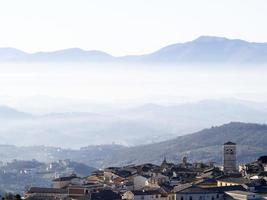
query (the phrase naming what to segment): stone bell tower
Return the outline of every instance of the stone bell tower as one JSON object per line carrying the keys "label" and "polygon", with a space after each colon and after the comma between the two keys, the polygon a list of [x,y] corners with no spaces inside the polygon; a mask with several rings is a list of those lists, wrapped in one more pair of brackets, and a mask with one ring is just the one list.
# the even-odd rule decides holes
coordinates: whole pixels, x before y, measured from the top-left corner
{"label": "stone bell tower", "polygon": [[237,172],[236,161],[236,144],[232,142],[229,141],[229,142],[224,143],[223,148],[223,169],[225,173],[232,173]]}

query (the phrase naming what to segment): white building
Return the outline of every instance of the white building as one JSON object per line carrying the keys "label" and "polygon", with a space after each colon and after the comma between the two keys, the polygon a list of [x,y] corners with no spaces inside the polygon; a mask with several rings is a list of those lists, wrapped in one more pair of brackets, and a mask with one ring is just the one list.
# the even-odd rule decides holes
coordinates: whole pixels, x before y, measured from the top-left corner
{"label": "white building", "polygon": [[143,176],[139,175],[134,177],[133,178],[133,182],[134,190],[139,190],[145,187],[149,186],[149,182],[148,178],[147,178]]}
{"label": "white building", "polygon": [[224,196],[223,193],[220,193],[211,189],[206,188],[202,188],[194,185],[189,186],[188,187],[186,183],[185,187],[179,187],[175,188],[176,196],[176,200],[222,200]]}
{"label": "white building", "polygon": [[262,199],[261,195],[255,193],[244,191],[227,191],[229,192],[224,192],[227,194],[233,198],[233,199],[240,200],[258,200]]}

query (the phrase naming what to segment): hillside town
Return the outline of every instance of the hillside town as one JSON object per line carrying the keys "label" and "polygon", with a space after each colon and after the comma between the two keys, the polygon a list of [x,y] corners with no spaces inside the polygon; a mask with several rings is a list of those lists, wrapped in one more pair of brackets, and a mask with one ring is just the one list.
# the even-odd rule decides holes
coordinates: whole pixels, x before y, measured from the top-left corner
{"label": "hillside town", "polygon": [[3,196],[7,193],[23,194],[23,192],[31,187],[31,185],[37,185],[40,187],[51,187],[51,181],[56,177],[66,176],[74,172],[79,176],[83,177],[89,174],[97,168],[90,167],[84,164],[76,162],[69,160],[59,160],[51,162],[46,162],[46,163],[35,160],[36,159],[30,160],[15,160],[17,159],[7,162],[0,162],[0,195]]}
{"label": "hillside town", "polygon": [[80,177],[74,173],[67,176],[62,176],[55,178],[52,182],[51,187],[31,187],[26,190],[22,198],[30,200],[48,200],[52,199],[67,200],[71,199],[96,200],[117,200],[121,199],[128,200],[213,200],[235,199],[240,200],[246,199],[250,200],[267,199],[267,156],[262,156],[253,162],[239,165],[236,157],[237,145],[232,142],[227,142],[223,144],[223,166],[218,166],[212,162],[207,163],[197,162],[190,163],[185,155],[179,163],[170,163],[165,157],[160,165],[149,163],[138,165],[131,165],[120,167],[110,167],[103,169],[94,171],[89,175],[85,177]]}

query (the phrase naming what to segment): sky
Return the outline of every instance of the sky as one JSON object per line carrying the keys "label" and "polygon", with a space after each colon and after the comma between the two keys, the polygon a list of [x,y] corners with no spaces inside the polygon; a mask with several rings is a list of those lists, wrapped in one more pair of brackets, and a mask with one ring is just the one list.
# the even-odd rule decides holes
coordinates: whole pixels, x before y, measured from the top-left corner
{"label": "sky", "polygon": [[[192,40],[203,35],[222,36],[222,37],[243,39],[248,41],[267,42],[267,29],[266,22],[267,0],[145,0],[0,0],[0,47],[11,47],[20,49],[27,52],[50,51],[74,47],[89,50],[101,50],[116,56],[149,53],[170,44]],[[77,99],[85,99],[86,101],[107,103],[112,102],[177,102],[181,99],[193,101],[214,98],[238,98],[256,101],[267,101],[266,80],[266,70],[247,70],[236,71],[226,70],[222,71],[206,69],[197,70],[186,67],[186,71],[162,68],[158,69],[144,68],[117,66],[80,66],[71,63],[66,66],[58,66],[57,64],[45,65],[41,63],[37,65],[8,65],[0,63],[0,104],[7,104],[13,106],[14,99],[23,97],[42,96]],[[23,106],[27,101],[31,106],[35,104],[40,108],[40,100],[31,100],[21,101]]]}
{"label": "sky", "polygon": [[237,38],[250,41],[267,42],[266,14],[267,6],[267,0],[148,0],[22,0],[0,0],[0,47],[14,47],[28,52],[45,51],[51,51],[60,49],[76,47],[88,50],[101,50],[116,56],[132,54],[142,54],[154,51],[166,45],[181,42],[192,40],[202,35],[213,35],[231,38]]}

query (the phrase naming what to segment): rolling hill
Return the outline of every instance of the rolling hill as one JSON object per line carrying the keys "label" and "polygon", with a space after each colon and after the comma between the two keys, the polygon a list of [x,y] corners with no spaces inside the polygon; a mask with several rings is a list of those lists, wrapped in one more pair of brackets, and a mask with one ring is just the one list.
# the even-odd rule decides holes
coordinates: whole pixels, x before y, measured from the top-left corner
{"label": "rolling hill", "polygon": [[198,132],[162,142],[147,145],[143,145],[132,147],[128,147],[117,145],[102,145],[85,147],[78,150],[39,146],[31,147],[20,147],[4,145],[0,145],[0,154],[2,159],[12,159],[16,158],[31,159],[35,158],[42,161],[48,161],[62,159],[69,159],[95,167],[101,168],[109,166],[115,166],[126,165],[136,163],[145,163],[149,162],[156,163],[160,163],[166,155],[167,159],[168,160],[176,163],[181,161],[182,156],[187,156],[190,162],[201,161],[213,161],[221,165],[222,157],[222,144],[227,141],[232,141],[237,143],[238,155],[238,162],[242,163],[255,160],[260,156],[267,154],[267,125],[256,124],[235,122],[231,122],[231,123],[203,130]]}
{"label": "rolling hill", "polygon": [[[42,145],[77,149],[89,145],[118,144],[126,146],[134,146],[154,143],[167,140],[172,138],[201,130],[207,127],[216,126],[234,121],[249,123],[267,123],[267,113],[265,104],[252,103],[247,105],[241,101],[236,102],[223,100],[206,100],[197,102],[169,105],[149,104],[123,109],[116,109],[111,111],[87,112],[68,112],[50,113],[43,115],[37,115],[25,113],[6,106],[0,107],[0,123],[2,123],[0,130],[0,139],[2,144],[10,144],[22,146]],[[64,142],[61,141],[64,137]]]}
{"label": "rolling hill", "polygon": [[146,145],[130,148],[124,151],[119,151],[118,156],[124,164],[134,162],[160,162],[165,155],[170,161],[179,162],[183,156],[188,156],[189,160],[194,161],[213,161],[221,164],[222,156],[222,144],[227,141],[232,141],[237,143],[238,147],[238,162],[245,162],[256,159],[258,157],[267,153],[267,125],[234,122],[217,127],[213,127],[209,129],[205,129],[196,133],[178,137],[174,139],[154,144]]}
{"label": "rolling hill", "polygon": [[193,162],[200,161],[212,161],[220,164],[222,160],[222,143],[229,141],[237,142],[238,156],[238,161],[241,163],[255,160],[260,156],[267,154],[267,125],[253,124],[249,123],[231,122],[231,123],[207,129],[188,135],[178,137],[174,139],[158,143],[127,148],[116,150],[115,152],[109,151],[111,153],[105,152],[102,156],[98,156],[97,160],[100,160],[105,166],[112,165],[124,165],[136,163],[144,163],[149,162],[156,163],[160,163],[166,155],[168,160],[176,163],[181,161],[183,156],[187,156],[189,160]]}

